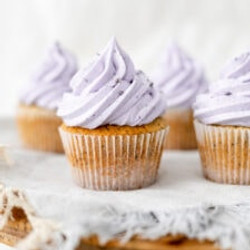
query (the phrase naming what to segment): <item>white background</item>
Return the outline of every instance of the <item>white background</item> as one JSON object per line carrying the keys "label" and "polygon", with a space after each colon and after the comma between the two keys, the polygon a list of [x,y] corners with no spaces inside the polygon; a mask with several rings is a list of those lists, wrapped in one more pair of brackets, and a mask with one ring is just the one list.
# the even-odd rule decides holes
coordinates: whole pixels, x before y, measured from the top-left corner
{"label": "white background", "polygon": [[18,100],[18,92],[28,80],[31,71],[38,62],[47,46],[57,38],[63,45],[77,54],[79,61],[82,66],[99,50],[103,48],[111,36],[115,35],[123,48],[128,52],[133,59],[137,67],[149,72],[158,59],[158,55],[170,39],[175,39],[192,55],[202,62],[206,68],[209,79],[215,79],[223,63],[236,54],[249,47],[250,41],[249,14],[250,10],[250,1],[246,0],[21,0],[0,0],[0,111],[0,115],[15,115],[15,107]]}
{"label": "white background", "polygon": [[[123,48],[128,52],[133,59],[137,67],[149,72],[155,64],[161,51],[170,39],[175,39],[192,55],[204,64],[209,79],[216,79],[218,72],[225,61],[250,46],[250,28],[249,24],[250,8],[250,1],[246,0],[0,0],[0,110],[0,116],[15,116],[15,107],[18,101],[18,92],[28,80],[30,72],[39,61],[46,47],[56,39],[76,54],[82,67],[98,50],[104,47],[111,36],[115,35]],[[4,248],[0,244],[0,250]]]}

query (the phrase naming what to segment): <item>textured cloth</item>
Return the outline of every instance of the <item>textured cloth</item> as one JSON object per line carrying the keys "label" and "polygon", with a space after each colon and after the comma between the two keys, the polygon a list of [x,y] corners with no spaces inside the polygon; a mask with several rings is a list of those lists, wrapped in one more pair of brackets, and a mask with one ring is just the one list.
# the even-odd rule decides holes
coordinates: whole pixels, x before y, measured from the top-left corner
{"label": "textured cloth", "polygon": [[[199,157],[197,152],[167,152],[163,155],[157,183],[147,188],[140,190],[121,192],[99,192],[81,189],[72,182],[69,165],[64,155],[43,153],[21,149],[18,145],[18,141],[12,121],[1,121],[0,125],[1,137],[1,143],[8,143],[10,147],[8,153],[15,162],[12,166],[0,166],[0,182],[6,186],[1,192],[1,198],[4,193],[10,198],[12,206],[16,204],[23,206],[33,226],[38,227],[36,231],[20,244],[20,248],[28,250],[35,246],[42,246],[42,249],[59,249],[47,247],[45,243],[50,237],[55,245],[61,249],[66,250],[73,249],[80,237],[89,235],[96,232],[104,242],[119,233],[126,231],[121,240],[126,241],[136,232],[145,237],[154,239],[167,233],[183,233],[192,238],[216,240],[222,247],[233,247],[233,249],[250,249],[250,218],[249,214],[250,208],[250,203],[247,199],[250,195],[250,188],[246,186],[237,186],[216,184],[203,179],[201,171]],[[12,187],[21,190],[23,194],[17,199],[13,194]],[[67,235],[67,240],[62,242],[62,234]]]}

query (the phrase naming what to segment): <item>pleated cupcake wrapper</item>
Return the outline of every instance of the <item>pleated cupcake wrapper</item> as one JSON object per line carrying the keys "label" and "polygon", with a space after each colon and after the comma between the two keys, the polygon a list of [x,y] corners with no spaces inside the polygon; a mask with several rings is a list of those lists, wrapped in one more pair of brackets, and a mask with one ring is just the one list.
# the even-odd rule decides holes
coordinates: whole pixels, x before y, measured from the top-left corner
{"label": "pleated cupcake wrapper", "polygon": [[85,188],[97,190],[126,190],[142,188],[152,184],[156,181],[158,169],[163,149],[163,145],[168,128],[156,132],[136,135],[113,135],[109,136],[101,135],[83,135],[70,133],[60,128],[60,133],[66,154],[71,164],[73,177],[76,183],[82,187]]}
{"label": "pleated cupcake wrapper", "polygon": [[165,114],[164,116],[170,127],[170,131],[167,139],[165,142],[164,148],[167,149],[176,149],[174,150],[182,149],[180,150],[196,149],[197,147],[196,138],[193,123],[193,117],[192,110],[190,109],[174,109],[172,110],[168,110]]}
{"label": "pleated cupcake wrapper", "polygon": [[194,121],[196,133],[203,169],[204,176],[209,179],[213,181],[221,183],[236,184],[241,184],[250,185],[250,129],[242,127],[219,126],[205,125],[197,121]]}
{"label": "pleated cupcake wrapper", "polygon": [[18,128],[20,136],[22,140],[24,146],[32,149],[52,152],[56,152],[60,153],[64,152],[60,137],[58,131],[58,127],[61,125],[62,121],[54,114],[49,111],[48,112],[44,111],[29,110],[29,108],[19,108],[17,118]]}

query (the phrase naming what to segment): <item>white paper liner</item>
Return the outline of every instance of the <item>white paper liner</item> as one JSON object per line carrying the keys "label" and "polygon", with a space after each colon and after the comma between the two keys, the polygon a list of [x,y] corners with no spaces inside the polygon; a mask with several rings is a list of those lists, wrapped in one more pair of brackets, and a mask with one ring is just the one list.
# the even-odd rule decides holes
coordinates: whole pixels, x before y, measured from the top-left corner
{"label": "white paper liner", "polygon": [[75,181],[80,187],[97,190],[125,190],[142,188],[152,184],[156,181],[158,168],[163,150],[163,145],[165,138],[168,129],[163,129],[155,132],[135,135],[117,135],[109,136],[87,135],[74,134],[67,132],[60,128],[59,129],[66,155],[67,155],[72,166],[72,173]]}
{"label": "white paper liner", "polygon": [[225,126],[220,126],[206,125],[196,121],[194,121],[198,144],[202,163],[204,176],[213,181],[221,183],[235,184],[250,185],[250,129],[241,127]]}

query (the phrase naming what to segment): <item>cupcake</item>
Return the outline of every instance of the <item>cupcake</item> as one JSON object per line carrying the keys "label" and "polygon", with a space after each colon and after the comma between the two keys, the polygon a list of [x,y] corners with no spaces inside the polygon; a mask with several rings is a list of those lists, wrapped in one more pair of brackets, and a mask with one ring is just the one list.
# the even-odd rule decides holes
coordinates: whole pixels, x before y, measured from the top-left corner
{"label": "cupcake", "polygon": [[60,133],[66,154],[72,167],[72,171],[75,182],[83,188],[98,190],[126,190],[143,188],[155,182],[163,148],[163,144],[167,130],[166,123],[161,116],[165,109],[165,102],[161,93],[157,91],[142,71],[136,71],[132,62],[128,55],[120,48],[115,39],[111,39],[107,46],[86,68],[81,70],[75,75],[70,83],[73,91],[64,95],[57,114],[65,121],[60,128]]}
{"label": "cupcake", "polygon": [[197,146],[193,124],[193,116],[192,105],[197,94],[204,92],[207,88],[207,84],[205,79],[203,70],[200,65],[184,53],[175,43],[171,43],[163,54],[160,62],[157,68],[152,72],[151,78],[154,82],[157,88],[161,89],[164,93],[168,108],[164,115],[165,118],[170,127],[168,138],[165,143],[165,149],[182,149],[180,150],[196,149]]}
{"label": "cupcake", "polygon": [[218,81],[211,85],[207,94],[199,95],[194,105],[195,127],[204,175],[207,179],[221,183],[250,185],[250,107],[250,53],[244,53],[226,65],[222,72],[221,77]]}
{"label": "cupcake", "polygon": [[58,131],[58,127],[61,125],[62,121],[56,114],[59,102],[60,102],[64,93],[70,91],[69,83],[72,77],[77,72],[77,65],[75,57],[65,50],[56,42],[54,45],[50,47],[46,56],[43,62],[31,78],[30,82],[24,91],[22,92],[17,112],[17,123],[20,136],[24,146],[33,149],[60,153],[63,152],[63,148]]}

